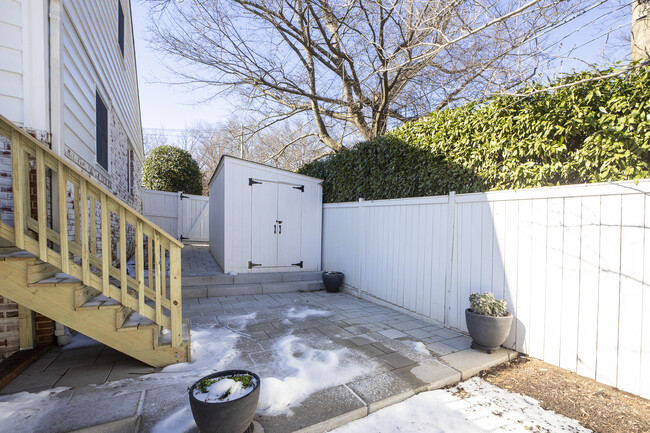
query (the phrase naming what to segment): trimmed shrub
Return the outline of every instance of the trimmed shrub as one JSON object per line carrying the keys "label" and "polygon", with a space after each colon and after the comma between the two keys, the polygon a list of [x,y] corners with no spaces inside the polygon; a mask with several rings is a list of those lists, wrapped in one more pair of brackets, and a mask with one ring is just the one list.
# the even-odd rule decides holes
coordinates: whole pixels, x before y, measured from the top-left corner
{"label": "trimmed shrub", "polygon": [[147,157],[144,164],[143,173],[143,186],[149,189],[161,191],[176,192],[181,191],[190,194],[202,195],[202,175],[197,162],[192,157],[189,152],[173,146],[163,145],[152,150]]}
{"label": "trimmed shrub", "polygon": [[[591,81],[526,97],[498,96],[483,104],[473,103],[435,113],[392,130],[384,137],[359,144],[350,150],[304,166],[299,172],[324,179],[324,198],[326,202],[353,201],[361,197],[368,199],[422,196],[445,194],[450,191],[469,192],[645,178],[650,175],[650,69],[646,67],[608,80]],[[556,81],[548,86],[562,85],[593,77],[597,74],[582,72]],[[543,88],[536,84],[521,93]],[[602,76],[613,71],[609,70],[597,73]]]}

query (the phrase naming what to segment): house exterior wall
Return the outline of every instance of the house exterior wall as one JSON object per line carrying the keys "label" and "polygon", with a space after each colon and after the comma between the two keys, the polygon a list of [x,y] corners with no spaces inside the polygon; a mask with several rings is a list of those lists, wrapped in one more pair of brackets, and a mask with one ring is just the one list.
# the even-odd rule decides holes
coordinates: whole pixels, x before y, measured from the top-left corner
{"label": "house exterior wall", "polygon": [[[64,157],[80,170],[138,211],[142,211],[141,175],[144,158],[137,77],[129,0],[0,0],[0,113],[52,148],[54,152]],[[10,141],[0,136],[0,208],[3,222],[13,225],[13,207]],[[98,164],[96,152],[95,97],[97,91],[108,109],[108,171]],[[118,41],[118,3],[124,12],[124,54],[120,49]],[[113,261],[118,257],[117,240],[118,222],[112,221],[112,239]],[[129,228],[127,255],[132,255],[134,248],[134,229]],[[68,189],[69,225],[73,220],[73,190]],[[129,187],[129,171],[133,165],[133,188]],[[0,330],[4,329],[6,319],[0,315]],[[10,301],[0,298],[0,305],[11,305]],[[46,322],[43,318],[40,333],[45,333]],[[74,239],[74,228],[69,226],[69,236]],[[19,333],[8,321],[10,332]],[[133,149],[133,164],[129,156],[129,149]],[[57,225],[56,214],[49,223]],[[8,244],[0,239],[0,247]]]}
{"label": "house exterior wall", "polygon": [[0,113],[30,132],[38,131],[35,135],[40,139],[39,135],[49,133],[50,126],[49,122],[48,53],[48,0],[0,0],[0,9],[2,13],[0,17]]}

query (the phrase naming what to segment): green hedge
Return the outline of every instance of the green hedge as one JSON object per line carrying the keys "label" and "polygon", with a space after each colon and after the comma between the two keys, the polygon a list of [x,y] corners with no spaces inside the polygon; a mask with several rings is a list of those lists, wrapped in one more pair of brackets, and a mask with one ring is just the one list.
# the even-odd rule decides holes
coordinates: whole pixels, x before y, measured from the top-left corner
{"label": "green hedge", "polygon": [[[593,81],[524,97],[499,96],[482,105],[472,103],[448,110],[434,112],[429,116],[390,131],[386,136],[360,143],[351,149],[302,167],[298,172],[324,179],[324,201],[329,202],[353,201],[361,197],[368,199],[396,198],[445,194],[451,190],[469,192],[645,178],[650,176],[650,68],[646,67],[608,80]],[[594,73],[579,73],[550,84],[555,86],[593,77]],[[613,71],[603,71],[598,74],[606,74]],[[523,91],[541,88],[536,86]]]}
{"label": "green hedge", "polygon": [[164,145],[155,148],[150,152],[145,161],[143,169],[143,186],[149,189],[161,191],[176,192],[181,191],[190,194],[202,195],[202,175],[198,164],[187,151],[173,146]]}

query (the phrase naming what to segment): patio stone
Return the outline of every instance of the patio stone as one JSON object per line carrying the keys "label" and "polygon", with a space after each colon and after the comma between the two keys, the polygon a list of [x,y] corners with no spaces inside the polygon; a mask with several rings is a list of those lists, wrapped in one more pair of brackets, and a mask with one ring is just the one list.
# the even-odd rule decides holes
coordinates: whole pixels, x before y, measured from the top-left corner
{"label": "patio stone", "polygon": [[348,340],[350,341],[356,345],[359,346],[370,344],[377,341],[366,336],[356,336],[358,337],[353,337]]}
{"label": "patio stone", "polygon": [[394,328],[401,331],[408,331],[410,330],[422,328],[424,325],[424,323],[420,321],[408,320],[409,321],[400,322],[390,325]]}
{"label": "patio stone", "polygon": [[414,364],[414,361],[396,352],[385,354],[377,357],[377,359],[380,359],[384,361],[389,365],[394,368],[399,368]]}
{"label": "patio stone", "polygon": [[101,364],[103,365],[82,366],[69,368],[64,375],[56,382],[56,386],[62,386],[71,387],[84,386],[90,384],[101,384],[106,381],[113,367],[113,364]]}
{"label": "patio stone", "polygon": [[[466,335],[343,293],[312,292],[308,293],[277,293],[193,299],[184,303],[184,317],[190,317],[193,329],[228,326],[231,330],[241,334],[234,346],[239,355],[228,362],[223,369],[239,367],[254,369],[263,377],[284,377],[289,374],[274,346],[285,336],[292,335],[314,350],[326,351],[347,348],[340,353],[344,360],[363,366],[361,374],[349,382],[315,392],[299,404],[289,409],[291,414],[257,417],[267,433],[302,432],[324,432],[383,407],[403,400],[421,391],[438,388],[466,378],[482,369],[508,359],[500,354],[487,355],[467,348],[470,340]],[[80,408],[82,402],[123,402],[135,405],[132,394],[142,393],[138,432],[147,433],[159,422],[172,415],[191,423],[185,383],[178,383],[174,371],[158,373],[152,380],[138,377],[155,370],[138,361],[100,344],[77,349],[54,348],[28,370],[31,374],[23,373],[0,394],[39,389],[67,383],[74,387],[58,404],[77,408],[79,417],[88,415]],[[108,419],[92,417],[92,423],[107,422],[108,426],[99,426],[100,431],[110,431],[111,426],[133,430],[128,410],[124,409],[123,417],[114,425]],[[286,317],[291,308],[305,308],[331,312],[328,316]],[[50,421],[59,419],[56,411],[42,416]],[[72,413],[62,412],[69,425],[73,425]],[[423,343],[431,352],[421,351],[416,343]],[[114,382],[106,386],[89,385],[89,383]],[[132,378],[120,385],[113,381]]]}
{"label": "patio stone", "polygon": [[52,387],[61,377],[65,370],[58,370],[56,371],[47,371],[36,374],[28,374],[24,373],[19,375],[5,387],[0,392],[1,395],[25,391],[35,392],[42,389]]}
{"label": "patio stone", "polygon": [[459,336],[454,338],[443,340],[443,343],[454,347],[462,350],[471,348],[471,343],[472,341],[470,337],[464,336]]}
{"label": "patio stone", "polygon": [[414,395],[412,387],[407,381],[389,371],[386,373],[372,375],[356,381],[346,384],[368,404],[368,412],[370,413],[395,403],[400,402]]}
{"label": "patio stone", "polygon": [[379,331],[379,334],[391,339],[396,338],[406,337],[408,335],[403,332],[396,329],[389,329],[387,330]]}
{"label": "patio stone", "polygon": [[500,348],[491,354],[484,353],[484,352],[472,349],[468,349],[447,355],[441,357],[442,362],[461,372],[461,381],[473,376],[482,370],[489,368],[507,361],[516,356],[516,352],[504,348]]}
{"label": "patio stone", "polygon": [[[187,389],[187,384],[151,388],[145,391],[140,417],[140,425],[138,431],[143,432],[150,432],[156,424],[171,415],[181,411],[186,410],[188,414],[184,414],[188,420],[192,420],[192,416],[190,410]],[[190,432],[198,432],[198,428],[194,427]]]}
{"label": "patio stone", "polygon": [[137,420],[137,412],[142,392],[136,392],[129,394],[94,400],[92,402],[92,416],[87,416],[91,404],[87,401],[74,405],[62,405],[56,409],[56,416],[43,416],[33,433],[60,433],[78,431],[104,423],[101,430],[95,428],[94,431],[105,432],[122,432],[135,431]]}
{"label": "patio stone", "polygon": [[413,388],[417,392],[437,389],[460,381],[461,377],[460,373],[456,370],[435,360],[429,360],[417,364],[413,366],[408,366],[393,370],[392,373],[399,376],[408,382]]}
{"label": "patio stone", "polygon": [[283,415],[271,417],[256,415],[255,420],[261,424],[265,433],[285,433],[289,432],[300,433],[320,433],[334,429],[346,423],[363,417],[367,415],[367,407],[346,385],[341,385],[313,393],[298,406],[291,409],[291,416]]}
{"label": "patio stone", "polygon": [[446,344],[442,341],[437,341],[439,342],[434,342],[425,344],[425,346],[437,356],[442,356],[450,354],[459,351],[459,349],[455,347]]}
{"label": "patio stone", "polygon": [[355,349],[365,354],[370,357],[375,357],[386,354],[383,351],[377,348],[371,344],[368,345],[360,346]]}

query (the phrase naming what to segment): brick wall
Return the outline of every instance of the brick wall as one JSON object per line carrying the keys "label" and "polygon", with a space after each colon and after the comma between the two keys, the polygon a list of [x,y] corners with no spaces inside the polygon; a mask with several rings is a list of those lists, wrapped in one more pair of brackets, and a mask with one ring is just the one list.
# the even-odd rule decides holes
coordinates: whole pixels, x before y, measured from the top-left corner
{"label": "brick wall", "polygon": [[19,323],[18,310],[18,304],[6,298],[0,297],[0,360],[6,359],[10,355],[18,350],[19,350],[19,336],[18,327]]}

